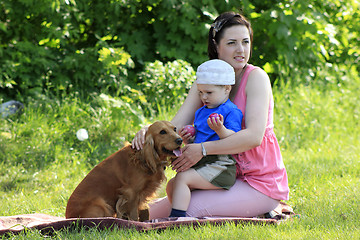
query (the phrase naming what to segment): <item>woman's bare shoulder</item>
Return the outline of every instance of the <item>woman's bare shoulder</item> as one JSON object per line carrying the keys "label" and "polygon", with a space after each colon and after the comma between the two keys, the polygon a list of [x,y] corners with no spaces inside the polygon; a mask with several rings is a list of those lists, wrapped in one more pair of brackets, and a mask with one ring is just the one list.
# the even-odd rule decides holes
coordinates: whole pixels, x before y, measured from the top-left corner
{"label": "woman's bare shoulder", "polygon": [[255,79],[257,78],[267,80],[269,80],[269,76],[268,75],[262,68],[258,67],[254,68],[249,74],[249,80],[251,79]]}
{"label": "woman's bare shoulder", "polygon": [[248,90],[257,89],[271,89],[271,86],[270,79],[267,73],[262,69],[258,67],[251,71],[249,75],[247,84],[246,88],[248,92]]}

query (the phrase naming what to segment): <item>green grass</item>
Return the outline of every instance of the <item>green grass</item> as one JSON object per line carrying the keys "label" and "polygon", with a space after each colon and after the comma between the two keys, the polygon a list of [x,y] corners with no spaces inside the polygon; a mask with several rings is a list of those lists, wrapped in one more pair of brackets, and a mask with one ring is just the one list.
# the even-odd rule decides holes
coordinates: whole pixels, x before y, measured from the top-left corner
{"label": "green grass", "polygon": [[[121,238],[142,239],[359,239],[360,231],[358,224],[360,201],[360,157],[359,94],[360,78],[355,78],[352,82],[324,87],[306,86],[273,88],[276,106],[275,119],[275,130],[280,143],[285,164],[287,168],[291,192],[289,203],[301,217],[278,226],[262,226],[248,225],[236,226],[229,224],[221,227],[207,226],[195,229],[186,227],[158,232],[141,233],[130,230],[99,230],[95,229],[75,231],[59,231],[51,238],[60,239],[117,239]],[[170,120],[178,107],[164,106],[156,118],[147,119],[135,118],[127,111],[105,102],[98,96],[93,95],[85,103],[73,96],[61,101],[46,99],[28,104],[23,115],[0,120],[0,215],[4,216],[31,213],[41,213],[64,217],[66,202],[75,187],[94,165],[121,147],[125,141],[130,141],[140,126],[158,119]],[[36,231],[30,231],[13,237],[15,239],[37,239],[45,237]],[[80,143],[74,133],[80,128],[86,128],[89,132],[89,139]],[[175,173],[168,169],[167,174],[170,178]],[[163,187],[158,195],[166,194]]]}

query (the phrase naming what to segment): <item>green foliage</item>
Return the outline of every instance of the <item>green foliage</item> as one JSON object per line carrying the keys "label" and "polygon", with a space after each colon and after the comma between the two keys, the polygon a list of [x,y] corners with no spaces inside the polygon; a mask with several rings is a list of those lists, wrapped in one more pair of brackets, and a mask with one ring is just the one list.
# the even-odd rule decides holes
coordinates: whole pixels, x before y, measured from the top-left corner
{"label": "green foliage", "polygon": [[[140,125],[144,125],[145,121],[145,114],[142,108],[136,103],[141,102],[137,99],[144,99],[141,95],[142,93],[133,89],[128,88],[129,94],[124,95],[124,97],[112,97],[108,95],[104,94],[100,94],[98,101],[99,105],[104,105],[105,107],[110,109],[112,113],[110,117],[122,119],[125,118],[129,118],[133,120],[131,124],[134,128]],[[146,101],[144,100],[142,104],[146,105]],[[129,98],[130,95],[133,95],[133,98]]]}
{"label": "green foliage", "polygon": [[111,96],[107,90],[99,96],[102,102],[116,109],[119,117],[126,116],[132,116],[138,120],[135,124],[143,124],[145,120],[145,116],[151,118],[161,113],[161,110],[170,103],[178,105],[184,101],[195,77],[195,72],[189,63],[179,60],[164,64],[160,61],[156,61],[153,63],[145,63],[145,69],[138,74],[139,84],[135,86],[128,85],[127,83],[120,82],[118,86],[114,86],[114,90],[118,87],[115,96]]}
{"label": "green foliage", "polygon": [[108,45],[112,38],[102,33],[103,26],[94,27],[99,21],[103,13],[92,8],[91,2],[81,1],[0,1],[0,37],[1,41],[0,62],[0,87],[4,89],[8,98],[15,97],[20,100],[25,100],[28,96],[37,98],[46,90],[58,97],[77,91],[85,98],[89,92],[96,92],[100,89],[118,89],[127,82],[128,74],[127,69],[132,69],[134,65],[130,57],[121,46],[114,44]]}
{"label": "green foliage", "polygon": [[271,75],[272,80],[283,82],[290,82],[294,84],[303,83],[307,83],[315,81],[321,84],[337,81],[341,82],[343,77],[347,72],[343,66],[358,65],[360,48],[356,43],[359,41],[360,35],[356,33],[359,29],[359,3],[355,1],[330,0],[325,4],[321,1],[313,0],[315,1],[277,1],[276,5],[269,1],[244,1],[244,12],[247,13],[252,22],[254,30],[254,54],[252,60],[256,65],[263,66],[266,71]]}
{"label": "green foliage", "polygon": [[180,60],[179,61],[169,62],[164,65],[162,62],[158,61],[151,63],[146,63],[144,71],[139,74],[140,88],[146,97],[147,103],[149,101],[150,105],[149,112],[152,109],[157,109],[157,104],[166,105],[170,104],[178,105],[182,103],[185,99],[190,88],[192,84],[195,79],[195,72],[190,64],[184,61]]}
{"label": "green foliage", "polygon": [[117,97],[125,86],[132,88],[139,82],[138,75],[144,68],[146,63],[153,63],[157,60],[164,63],[182,59],[195,67],[207,59],[207,33],[210,25],[217,15],[225,11],[242,9],[243,13],[251,20],[254,31],[254,49],[251,63],[264,68],[270,75],[272,81],[279,84],[287,82],[294,84],[315,82],[325,85],[331,82],[341,82],[348,78],[348,67],[352,66],[359,72],[360,48],[358,44],[360,37],[360,21],[359,2],[354,0],[328,0],[325,4],[318,0],[305,1],[299,0],[291,1],[287,0],[221,1],[210,0],[202,1],[179,0],[107,1],[86,0],[52,1],[2,0],[0,6],[0,86],[4,98],[26,99],[28,95],[36,98],[46,90],[58,97],[77,91],[85,98],[89,92],[106,92]]}

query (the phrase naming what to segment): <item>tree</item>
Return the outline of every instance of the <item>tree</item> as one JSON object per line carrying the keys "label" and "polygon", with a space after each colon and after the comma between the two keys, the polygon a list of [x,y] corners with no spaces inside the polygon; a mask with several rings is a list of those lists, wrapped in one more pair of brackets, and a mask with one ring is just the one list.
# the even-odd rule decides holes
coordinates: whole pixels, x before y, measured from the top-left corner
{"label": "tree", "polygon": [[182,0],[114,0],[110,1],[90,0],[43,0],[39,1],[21,0],[0,0],[0,88],[6,97],[24,96],[36,96],[45,90],[56,95],[60,95],[76,91],[87,93],[101,89],[114,89],[142,81],[137,76],[143,69],[146,62],[160,61],[165,62],[181,59],[191,63],[195,67],[207,59],[207,33],[210,25],[218,14],[225,11],[242,9],[243,13],[251,20],[255,35],[251,63],[264,68],[270,75],[273,82],[307,83],[311,81],[332,82],[345,78],[350,66],[353,71],[359,71],[359,3],[354,0],[327,0],[326,2],[317,0],[304,1],[298,0],[242,0],[206,0],[202,1]]}

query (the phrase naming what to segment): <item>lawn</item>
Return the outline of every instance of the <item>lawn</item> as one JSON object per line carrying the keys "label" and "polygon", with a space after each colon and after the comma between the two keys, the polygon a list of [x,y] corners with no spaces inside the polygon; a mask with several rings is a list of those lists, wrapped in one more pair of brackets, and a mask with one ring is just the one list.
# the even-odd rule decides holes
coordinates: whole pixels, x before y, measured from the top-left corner
{"label": "lawn", "polygon": [[[285,164],[287,169],[291,193],[289,203],[300,217],[279,226],[268,226],[248,225],[236,226],[229,224],[220,227],[206,226],[195,229],[186,227],[158,232],[141,233],[131,230],[99,230],[95,229],[75,231],[59,231],[51,238],[60,239],[116,239],[120,238],[143,239],[359,239],[360,191],[360,130],[359,121],[360,111],[359,102],[360,78],[352,81],[324,86],[312,85],[291,87],[287,86],[273,88],[275,103],[275,130],[280,143]],[[23,114],[0,120],[0,215],[5,216],[32,213],[41,213],[64,217],[67,200],[74,188],[95,164],[123,146],[125,141],[130,141],[141,125],[157,120],[170,120],[179,106],[164,106],[155,117],[142,120],[132,118],[119,107],[109,105],[100,95],[90,95],[85,102],[74,95],[60,100],[54,100],[47,97],[27,104]],[[38,239],[44,237],[38,231],[29,231],[22,234],[10,237],[16,239]],[[74,134],[81,128],[86,128],[89,133],[89,140],[79,141]],[[166,170],[169,178],[175,174],[172,170]],[[159,192],[160,197],[165,194],[163,187]]]}

